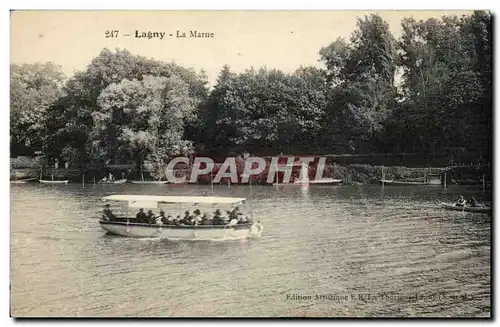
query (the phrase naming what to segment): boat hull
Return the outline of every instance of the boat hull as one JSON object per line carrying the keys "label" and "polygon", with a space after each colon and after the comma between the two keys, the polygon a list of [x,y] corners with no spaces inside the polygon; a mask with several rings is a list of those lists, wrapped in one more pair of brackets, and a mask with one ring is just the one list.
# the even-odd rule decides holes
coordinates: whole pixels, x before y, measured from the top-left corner
{"label": "boat hull", "polygon": [[167,181],[131,181],[132,184],[138,184],[151,185],[149,184],[155,185],[166,184],[169,182]]}
{"label": "boat hull", "polygon": [[99,182],[99,184],[123,184],[127,182],[127,179],[124,179],[120,180],[111,181],[103,182]]}
{"label": "boat hull", "polygon": [[309,184],[316,185],[338,185],[342,184],[342,180],[338,179],[320,179],[318,180],[311,180],[310,179]]}
{"label": "boat hull", "polygon": [[235,225],[231,226],[227,225],[223,226],[189,226],[167,225],[162,226],[136,223],[116,222],[100,220],[101,227],[109,233],[121,236],[139,238],[165,238],[171,240],[212,240],[241,239],[248,238],[252,235],[259,235],[262,229],[261,226],[247,224]]}
{"label": "boat hull", "polygon": [[451,204],[442,203],[441,206],[443,208],[449,210],[466,212],[481,213],[490,213],[492,208],[488,207],[467,207],[455,206]]}
{"label": "boat hull", "polygon": [[380,183],[386,185],[408,186],[427,185],[440,185],[438,184],[431,184],[427,182],[419,182],[403,181],[385,180],[380,180]]}
{"label": "boat hull", "polygon": [[318,180],[310,180],[300,181],[300,180],[289,183],[275,183],[272,185],[277,186],[286,186],[293,185],[295,186],[302,185],[306,186],[311,185],[338,185],[342,184],[342,180],[336,179],[322,179]]}
{"label": "boat hull", "polygon": [[37,178],[27,178],[23,179],[19,179],[11,180],[10,183],[13,184],[24,184],[30,181],[32,181],[36,179]]}
{"label": "boat hull", "polygon": [[70,181],[68,180],[60,180],[56,181],[46,180],[39,180],[40,183],[45,184],[66,184]]}

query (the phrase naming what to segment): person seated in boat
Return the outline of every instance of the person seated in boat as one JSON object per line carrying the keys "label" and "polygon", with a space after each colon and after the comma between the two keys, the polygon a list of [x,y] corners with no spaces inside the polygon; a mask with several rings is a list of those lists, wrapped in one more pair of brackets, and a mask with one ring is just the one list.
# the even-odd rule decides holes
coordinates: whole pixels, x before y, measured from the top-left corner
{"label": "person seated in boat", "polygon": [[202,221],[201,212],[199,209],[197,209],[193,212],[193,216],[191,220],[191,224],[194,225],[199,225],[201,222]]}
{"label": "person seated in boat", "polygon": [[160,211],[160,214],[154,218],[153,224],[159,225],[160,226],[164,224],[164,221],[166,221],[165,213],[162,211]]}
{"label": "person seated in boat", "polygon": [[245,220],[247,224],[253,224],[253,221],[251,217],[245,216]]}
{"label": "person seated in boat", "polygon": [[243,219],[243,217],[239,217],[238,220],[238,224],[247,224],[249,223],[248,218],[246,215]]}
{"label": "person seated in boat", "polygon": [[230,225],[234,225],[238,224],[238,218],[239,208],[237,207],[231,211],[227,211],[228,217],[228,224]]}
{"label": "person seated in boat", "polygon": [[155,216],[153,212],[151,211],[153,210],[148,210],[147,217],[149,225],[150,224],[154,224],[155,222],[156,217]]}
{"label": "person seated in boat", "polygon": [[477,207],[478,205],[476,200],[475,197],[471,197],[467,202],[467,206],[473,207]]}
{"label": "person seated in boat", "polygon": [[148,222],[148,218],[146,214],[145,215],[144,210],[145,209],[141,208],[140,209],[136,216],[137,222],[137,223],[141,223]]}
{"label": "person seated in boat", "polygon": [[102,183],[107,183],[108,179],[105,177],[102,178]]}
{"label": "person seated in boat", "polygon": [[225,222],[223,218],[219,216],[220,217],[214,217],[213,221],[213,225],[225,225]]}
{"label": "person seated in boat", "polygon": [[238,218],[234,217],[232,218],[230,218],[228,224],[229,225],[234,225],[238,224]]}
{"label": "person seated in boat", "polygon": [[103,219],[106,220],[112,220],[116,219],[116,217],[112,212],[110,209],[110,205],[109,204],[105,204],[105,207],[103,211]]}
{"label": "person seated in boat", "polygon": [[242,214],[239,210],[239,207],[235,207],[231,212],[229,215],[230,220],[233,219],[239,219],[239,216],[242,216]]}
{"label": "person seated in boat", "polygon": [[173,217],[170,215],[168,215],[165,220],[164,224],[169,225],[173,225],[174,223],[174,217]]}
{"label": "person seated in boat", "polygon": [[187,211],[186,209],[185,214],[182,220],[187,222],[188,221],[190,220],[190,213],[188,209]]}
{"label": "person seated in boat", "polygon": [[168,224],[167,217],[165,216],[165,212],[162,210],[160,210],[160,212],[158,216],[156,218],[156,224],[160,224],[157,222],[161,222],[161,224]]}
{"label": "person seated in boat", "polygon": [[457,200],[455,204],[455,206],[460,206],[462,207],[466,205],[466,201],[464,197],[464,196],[461,195]]}
{"label": "person seated in boat", "polygon": [[199,216],[194,216],[192,221],[192,225],[196,226],[201,224],[202,223],[202,219],[201,215],[197,215]]}
{"label": "person seated in boat", "polygon": [[202,217],[202,219],[201,224],[204,225],[211,225],[212,223],[208,213],[206,212],[205,212]]}
{"label": "person seated in boat", "polygon": [[214,225],[223,225],[224,223],[224,219],[222,217],[221,212],[218,208],[214,213],[213,222]]}
{"label": "person seated in boat", "polygon": [[191,224],[192,215],[191,217],[189,210],[186,210],[185,213],[184,217],[181,219],[180,219],[179,223],[182,224],[188,225]]}

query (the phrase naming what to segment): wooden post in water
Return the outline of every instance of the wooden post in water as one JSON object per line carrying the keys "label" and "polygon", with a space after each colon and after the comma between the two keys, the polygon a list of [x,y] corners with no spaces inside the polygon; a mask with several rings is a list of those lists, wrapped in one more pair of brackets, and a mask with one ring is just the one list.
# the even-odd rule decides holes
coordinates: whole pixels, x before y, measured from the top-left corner
{"label": "wooden post in water", "polygon": [[485,181],[485,175],[483,172],[482,180],[483,184],[482,182],[483,186],[483,190],[485,190],[486,186]]}
{"label": "wooden post in water", "polygon": [[54,181],[54,177],[52,173],[51,175],[52,181]]}
{"label": "wooden post in water", "polygon": [[385,175],[384,166],[382,166],[382,187],[384,187]]}
{"label": "wooden post in water", "polygon": [[82,186],[85,186],[85,173],[82,173]]}
{"label": "wooden post in water", "polygon": [[446,190],[447,184],[447,174],[445,170],[444,175],[444,187]]}
{"label": "wooden post in water", "polygon": [[250,213],[252,221],[253,222],[254,217],[253,212],[252,197],[253,199],[252,186],[251,179],[250,177],[252,176],[249,176],[249,180],[250,194],[250,199],[249,203],[250,207]]}

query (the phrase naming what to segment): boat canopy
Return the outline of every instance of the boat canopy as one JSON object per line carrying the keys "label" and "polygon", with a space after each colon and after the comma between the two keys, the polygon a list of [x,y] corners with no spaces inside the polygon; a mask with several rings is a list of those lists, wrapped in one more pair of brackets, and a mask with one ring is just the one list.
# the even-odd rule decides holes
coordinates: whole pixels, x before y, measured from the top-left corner
{"label": "boat canopy", "polygon": [[202,204],[242,204],[247,200],[244,198],[222,197],[198,196],[160,196],[138,195],[111,195],[103,198],[104,201],[116,201],[129,202],[129,206],[135,207],[138,205],[149,203],[155,203],[155,205],[161,203],[179,203]]}

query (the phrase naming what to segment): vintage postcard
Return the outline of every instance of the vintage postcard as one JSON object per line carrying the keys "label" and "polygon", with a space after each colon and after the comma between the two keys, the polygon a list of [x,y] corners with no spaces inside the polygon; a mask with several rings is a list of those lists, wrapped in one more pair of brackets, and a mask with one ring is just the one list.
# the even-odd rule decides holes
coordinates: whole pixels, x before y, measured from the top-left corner
{"label": "vintage postcard", "polygon": [[368,318],[491,317],[492,121],[492,14],[486,11],[33,11],[11,10],[10,117],[10,311],[12,317],[277,317]]}

